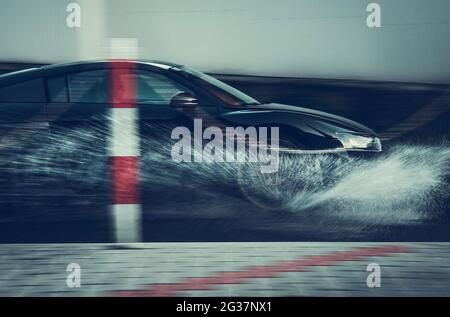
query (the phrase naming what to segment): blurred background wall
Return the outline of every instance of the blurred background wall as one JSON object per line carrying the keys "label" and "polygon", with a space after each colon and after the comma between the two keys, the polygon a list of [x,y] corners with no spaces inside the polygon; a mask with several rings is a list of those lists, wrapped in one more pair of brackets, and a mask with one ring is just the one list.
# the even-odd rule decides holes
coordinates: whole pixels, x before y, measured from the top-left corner
{"label": "blurred background wall", "polygon": [[[181,62],[211,73],[300,77],[388,80],[439,83],[450,83],[450,0],[338,0],[88,0],[71,1],[67,0],[0,0],[0,61],[55,62],[78,59],[106,58],[119,49],[125,55]],[[368,28],[366,24],[366,6],[374,1],[381,5],[382,28]],[[81,7],[81,28],[68,28],[66,24],[66,5],[76,1]]]}

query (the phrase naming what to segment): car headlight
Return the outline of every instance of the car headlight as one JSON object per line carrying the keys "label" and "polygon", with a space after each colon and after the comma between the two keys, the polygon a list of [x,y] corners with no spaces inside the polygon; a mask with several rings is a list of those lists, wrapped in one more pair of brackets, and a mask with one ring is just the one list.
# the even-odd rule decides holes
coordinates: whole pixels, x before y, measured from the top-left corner
{"label": "car headlight", "polygon": [[359,150],[374,151],[381,151],[381,143],[378,137],[371,137],[355,135],[348,133],[337,133],[336,135],[338,139],[342,144],[345,149]]}

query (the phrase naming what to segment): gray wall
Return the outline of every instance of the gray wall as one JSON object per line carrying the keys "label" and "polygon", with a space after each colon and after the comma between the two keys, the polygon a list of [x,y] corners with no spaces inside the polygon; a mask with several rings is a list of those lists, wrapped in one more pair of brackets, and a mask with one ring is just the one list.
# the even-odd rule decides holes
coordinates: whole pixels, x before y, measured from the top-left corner
{"label": "gray wall", "polygon": [[[52,62],[69,60],[97,58],[103,56],[107,45],[104,23],[105,16],[102,0],[81,0],[75,1],[53,0],[0,0],[0,61]],[[66,10],[67,3],[76,2],[82,6],[82,29],[71,29],[66,26],[66,18],[68,14]]]}
{"label": "gray wall", "polygon": [[287,76],[390,80],[450,83],[450,0],[374,0],[382,6],[382,28],[370,29],[366,26],[366,7],[372,0],[140,0],[90,0],[76,1],[82,5],[82,28],[69,30],[65,25],[65,5],[72,1],[52,0],[0,0],[0,59],[43,61],[54,61],[108,57],[110,53],[110,38],[137,38],[139,56],[144,58],[168,60],[184,63],[208,72]]}

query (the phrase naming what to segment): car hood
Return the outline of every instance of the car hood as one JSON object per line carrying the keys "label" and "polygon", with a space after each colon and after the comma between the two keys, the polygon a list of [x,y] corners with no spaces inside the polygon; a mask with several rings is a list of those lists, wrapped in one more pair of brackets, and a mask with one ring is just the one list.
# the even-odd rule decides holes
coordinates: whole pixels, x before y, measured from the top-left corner
{"label": "car hood", "polygon": [[246,109],[256,110],[271,111],[285,111],[315,117],[319,119],[325,120],[353,130],[359,132],[366,133],[370,135],[377,135],[374,131],[364,125],[349,119],[328,113],[303,107],[293,106],[275,103],[268,104],[264,104],[252,106]]}

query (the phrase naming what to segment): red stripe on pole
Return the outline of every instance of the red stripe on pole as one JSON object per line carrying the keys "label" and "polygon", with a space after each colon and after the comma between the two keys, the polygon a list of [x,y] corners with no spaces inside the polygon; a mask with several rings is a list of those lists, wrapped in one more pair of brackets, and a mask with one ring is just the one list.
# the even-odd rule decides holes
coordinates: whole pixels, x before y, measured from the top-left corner
{"label": "red stripe on pole", "polygon": [[133,63],[128,61],[113,61],[111,64],[111,77],[112,99],[112,108],[135,108],[136,93],[135,76],[133,70]]}
{"label": "red stripe on pole", "polygon": [[122,60],[116,60],[111,62],[110,66],[111,110],[111,120],[109,120],[111,134],[110,147],[111,163],[112,209],[113,223],[116,240],[116,242],[139,242],[141,238],[140,218],[141,208],[139,201],[139,157],[139,137],[137,129],[138,125],[138,121],[136,109],[136,78],[132,61]]}
{"label": "red stripe on pole", "polygon": [[[113,199],[113,204],[138,204],[138,176],[139,172],[138,165],[138,157],[112,157]],[[135,75],[133,71],[133,63],[126,60],[117,60],[111,62],[111,96],[112,108],[134,108],[136,96],[135,81]],[[113,138],[118,136],[112,135]],[[115,124],[113,121],[111,124]]]}
{"label": "red stripe on pole", "polygon": [[112,157],[112,161],[113,189],[113,204],[139,204],[138,183],[138,157]]}

